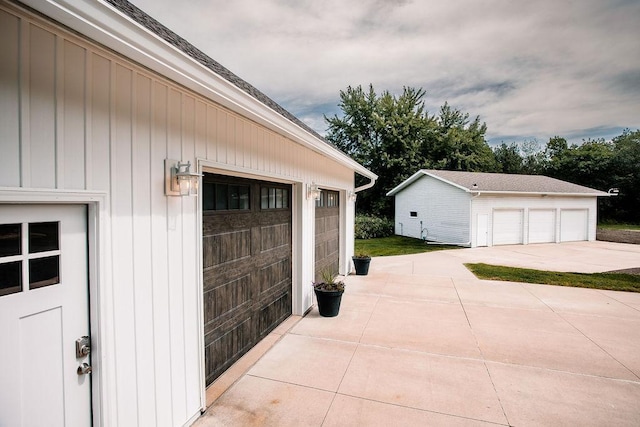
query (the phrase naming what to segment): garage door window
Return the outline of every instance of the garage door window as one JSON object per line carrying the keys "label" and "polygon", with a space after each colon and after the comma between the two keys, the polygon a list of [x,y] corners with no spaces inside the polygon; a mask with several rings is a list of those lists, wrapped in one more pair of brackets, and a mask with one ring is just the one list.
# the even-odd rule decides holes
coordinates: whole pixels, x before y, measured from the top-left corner
{"label": "garage door window", "polygon": [[[38,222],[36,223],[0,224],[0,296],[16,293],[23,291],[23,284],[29,282],[29,289],[34,289],[60,283],[59,265],[60,261],[59,238],[59,222]],[[24,271],[25,262],[28,271]]]}
{"label": "garage door window", "polygon": [[203,200],[203,209],[206,211],[246,210],[250,210],[250,190],[249,186],[239,185],[232,185],[224,183],[214,183],[209,182],[204,183]]}
{"label": "garage door window", "polygon": [[316,207],[322,208],[339,207],[339,193],[335,191],[322,190],[319,198],[316,202]]}
{"label": "garage door window", "polygon": [[288,189],[284,188],[268,187],[261,187],[261,210],[282,209],[289,209],[289,193]]}

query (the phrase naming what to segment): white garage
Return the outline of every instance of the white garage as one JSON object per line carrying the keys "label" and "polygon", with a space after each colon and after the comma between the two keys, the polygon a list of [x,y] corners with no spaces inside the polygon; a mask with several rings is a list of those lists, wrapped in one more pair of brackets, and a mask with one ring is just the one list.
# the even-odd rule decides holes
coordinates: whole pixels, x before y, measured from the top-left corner
{"label": "white garage", "polygon": [[481,246],[567,242],[595,240],[597,220],[597,197],[608,196],[606,192],[544,176],[429,170],[420,170],[386,195],[395,197],[395,234],[424,240],[472,247]]}
{"label": "white garage", "polygon": [[[327,258],[340,274],[349,274],[354,247],[355,193],[374,184],[377,176],[339,150],[267,96],[126,0],[0,0],[0,319],[0,426],[186,426],[195,421],[221,388],[208,386],[290,315],[304,315],[313,305],[314,260]],[[316,223],[323,225],[324,251],[317,257]],[[316,205],[323,197],[330,199],[322,222]],[[355,174],[366,178],[363,187],[355,187]]]}

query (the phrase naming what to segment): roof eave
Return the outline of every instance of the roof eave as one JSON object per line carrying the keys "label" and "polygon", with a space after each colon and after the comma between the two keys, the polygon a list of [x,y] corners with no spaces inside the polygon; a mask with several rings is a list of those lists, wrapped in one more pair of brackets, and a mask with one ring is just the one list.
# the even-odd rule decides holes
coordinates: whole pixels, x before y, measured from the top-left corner
{"label": "roof eave", "polygon": [[388,192],[387,191],[386,196],[393,196],[414,182],[421,176],[425,174],[425,170],[419,170],[411,176]]}
{"label": "roof eave", "polygon": [[112,6],[102,1],[64,0],[19,0],[24,4],[54,19],[72,29],[125,56],[156,72],[233,111],[337,162],[374,181],[378,179],[376,175],[339,150],[294,123],[178,49]]}
{"label": "roof eave", "polygon": [[478,190],[466,189],[467,192],[481,195],[485,194],[492,195],[522,195],[545,196],[551,196],[556,197],[560,196],[573,197],[599,197],[610,196],[610,194],[604,192],[584,193],[550,192],[532,192],[510,191],[502,191],[482,190]]}

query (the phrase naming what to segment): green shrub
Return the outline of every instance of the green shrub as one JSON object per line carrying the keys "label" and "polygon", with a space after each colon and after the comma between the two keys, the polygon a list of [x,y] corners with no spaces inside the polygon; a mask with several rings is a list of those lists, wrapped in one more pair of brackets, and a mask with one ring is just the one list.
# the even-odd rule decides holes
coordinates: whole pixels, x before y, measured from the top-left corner
{"label": "green shrub", "polygon": [[394,233],[394,224],[392,220],[385,218],[368,215],[356,215],[355,222],[355,239],[368,239],[392,236]]}

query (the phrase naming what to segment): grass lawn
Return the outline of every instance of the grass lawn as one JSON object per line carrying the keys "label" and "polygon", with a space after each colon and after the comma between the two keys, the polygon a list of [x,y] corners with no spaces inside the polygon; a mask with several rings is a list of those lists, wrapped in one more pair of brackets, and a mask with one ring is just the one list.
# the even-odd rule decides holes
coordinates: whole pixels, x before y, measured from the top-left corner
{"label": "grass lawn", "polygon": [[469,263],[464,265],[480,279],[509,281],[564,286],[635,292],[640,292],[640,275],[625,274],[617,273],[594,273],[590,274],[582,273],[575,273],[555,272],[521,268],[498,266],[481,263]]}
{"label": "grass lawn", "polygon": [[636,230],[640,231],[640,225],[636,224],[630,224],[608,223],[601,223],[603,224],[598,224],[597,227],[603,229],[624,230]]}
{"label": "grass lawn", "polygon": [[459,249],[460,247],[455,246],[428,244],[419,239],[400,236],[393,236],[389,237],[370,239],[355,239],[355,254],[365,253],[371,256],[381,256],[402,255],[420,253],[448,249]]}

